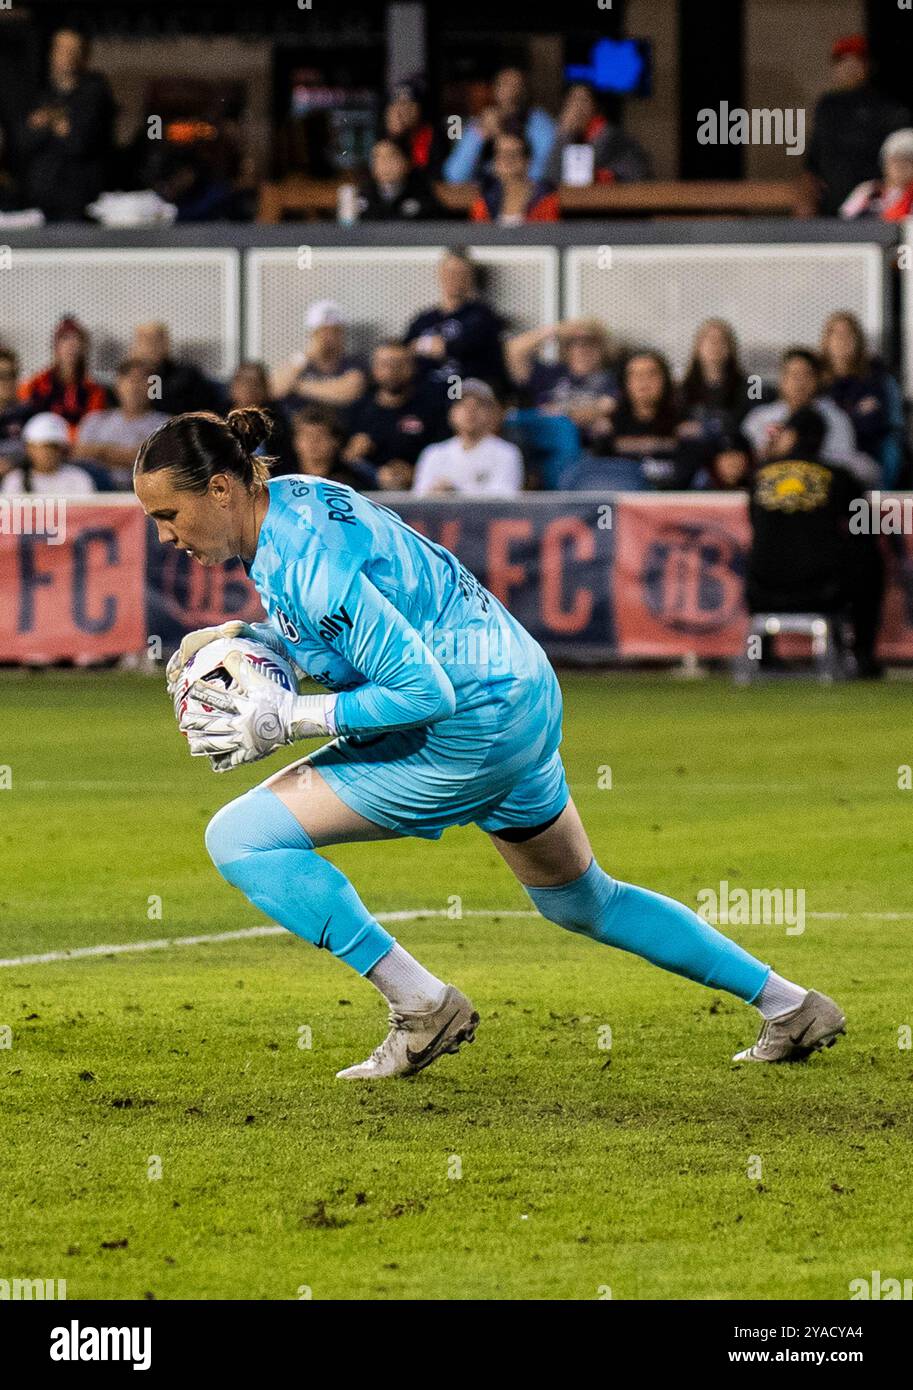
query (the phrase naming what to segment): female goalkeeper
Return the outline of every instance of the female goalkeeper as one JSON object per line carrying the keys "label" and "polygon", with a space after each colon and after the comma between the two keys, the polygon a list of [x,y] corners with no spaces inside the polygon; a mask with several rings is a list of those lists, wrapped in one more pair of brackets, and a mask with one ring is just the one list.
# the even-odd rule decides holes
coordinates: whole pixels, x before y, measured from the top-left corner
{"label": "female goalkeeper", "polygon": [[253,408],[228,414],[190,413],[171,418],[143,443],[135,464],[134,490],[163,542],[184,549],[206,566],[240,556],[262,599],[269,624],[230,624],[189,634],[168,666],[169,691],[177,692],[185,663],[215,637],[254,637],[273,647],[328,692],[301,696],[282,691],[238,659],[234,684],[213,709],[212,687],[193,684],[178,713],[193,755],[207,755],[218,772],[261,758],[280,746],[322,735],[329,741],[218,811],[205,832],[207,849],[221,874],[270,917],[366,976],[390,1003],[390,1032],[366,1061],[338,1073],[339,1077],[372,1079],[413,1074],[472,1038],[479,1018],[467,996],[426,969],[374,919],[344,875],[314,849],[344,842],[415,836],[435,841],[448,826],[473,823],[484,829],[543,917],[571,931],[641,956],[653,964],[756,1005],[764,1020],[758,1042],[733,1060],[794,1061],[831,1042],[844,1030],[844,1016],[833,1000],[784,979],[674,899],[612,879],[597,863],[568,789],[559,753],[562,705],[558,682],[541,647],[453,555],[408,527],[395,513],[342,485],[306,475],[267,480],[267,462],[253,453],[267,436],[269,419]]}

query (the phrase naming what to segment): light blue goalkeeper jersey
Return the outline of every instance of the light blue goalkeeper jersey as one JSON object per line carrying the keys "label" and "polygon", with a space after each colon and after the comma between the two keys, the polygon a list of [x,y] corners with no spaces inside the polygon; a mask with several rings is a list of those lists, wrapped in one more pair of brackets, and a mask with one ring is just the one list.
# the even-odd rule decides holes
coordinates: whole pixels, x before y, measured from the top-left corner
{"label": "light blue goalkeeper jersey", "polygon": [[339,733],[355,735],[430,724],[494,703],[507,724],[535,710],[537,690],[555,681],[544,653],[536,641],[450,552],[413,530],[397,514],[342,485],[302,474],[269,482],[270,504],[249,571],[271,623],[296,663],[315,681],[338,694],[333,716]]}

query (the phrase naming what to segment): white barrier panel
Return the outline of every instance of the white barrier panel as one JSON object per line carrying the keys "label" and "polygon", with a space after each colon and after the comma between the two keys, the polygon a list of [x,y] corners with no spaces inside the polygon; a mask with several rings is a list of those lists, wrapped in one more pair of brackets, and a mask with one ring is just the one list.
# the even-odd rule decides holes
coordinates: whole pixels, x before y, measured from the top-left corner
{"label": "white barrier panel", "polygon": [[726,244],[679,247],[574,247],[564,254],[564,311],[567,316],[587,315],[603,319],[615,339],[629,346],[650,346],[666,354],[676,376],[686,370],[695,331],[702,321],[710,317],[726,319],[735,328],[745,369],[767,376],[774,374],[782,351],[793,344],[817,347],[825,318],[836,310],[848,310],[859,316],[873,350],[880,351],[883,322],[883,251],[877,244],[730,245]]}
{"label": "white barrier panel", "polygon": [[[329,248],[301,246],[248,251],[245,260],[245,356],[264,360],[271,369],[302,350],[305,337],[304,319],[307,306],[323,298],[339,303],[348,323],[347,350],[363,355],[384,338],[401,336],[415,315],[433,306],[439,298],[436,271],[444,247]],[[558,251],[552,247],[483,247],[468,249],[485,274],[484,299],[507,320],[508,331],[516,332],[554,322],[558,315]]]}
{"label": "white barrier panel", "polygon": [[88,329],[92,339],[90,371],[101,378],[110,378],[130,345],[136,324],[159,319],[169,326],[175,356],[194,363],[216,378],[229,377],[238,360],[239,256],[233,249],[150,249],[75,249],[9,250],[9,263],[0,273],[0,342],[18,351],[24,377],[49,366],[53,328],[63,315],[75,315]]}

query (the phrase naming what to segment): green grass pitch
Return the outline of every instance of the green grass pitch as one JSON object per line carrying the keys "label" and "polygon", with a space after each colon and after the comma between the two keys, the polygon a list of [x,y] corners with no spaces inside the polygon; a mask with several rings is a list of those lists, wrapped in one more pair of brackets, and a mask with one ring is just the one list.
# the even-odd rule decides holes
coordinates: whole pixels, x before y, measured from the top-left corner
{"label": "green grass pitch", "polygon": [[[475,1044],[407,1082],[337,1083],[334,1071],[365,1056],[385,1032],[385,1004],[372,988],[322,952],[286,935],[0,968],[0,1278],[65,1278],[70,1299],[451,1299],[848,1298],[851,1278],[908,1276],[913,1193],[910,949],[912,793],[898,787],[898,768],[913,761],[908,684],[830,688],[789,684],[737,690],[725,683],[584,674],[565,676],[565,765],[597,853],[607,871],[695,903],[702,886],[804,889],[806,931],[789,935],[783,926],[739,926],[732,934],[786,975],[834,994],[849,1012],[849,1037],[803,1066],[732,1068],[729,1055],[755,1038],[759,1016],[744,1005],[515,912],[528,904],[486,837],[471,828],[449,832],[439,844],[411,841],[330,850],[375,912],[463,908],[463,915],[407,920],[394,928],[406,947],[472,996],[483,1017]],[[211,813],[279,765],[279,759],[221,778],[187,755],[159,681],[123,674],[51,673],[0,679],[0,957],[230,931],[265,922],[210,866],[201,837]]]}

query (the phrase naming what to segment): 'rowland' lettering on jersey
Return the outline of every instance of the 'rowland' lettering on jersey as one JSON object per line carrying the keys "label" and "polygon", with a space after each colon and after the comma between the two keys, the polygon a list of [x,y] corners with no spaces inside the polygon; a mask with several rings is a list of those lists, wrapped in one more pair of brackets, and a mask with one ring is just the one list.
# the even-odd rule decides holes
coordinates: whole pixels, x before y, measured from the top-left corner
{"label": "'rowland' lettering on jersey", "polygon": [[325,641],[330,642],[345,628],[352,629],[352,620],[345,607],[341,606],[336,612],[324,614],[318,625],[318,631]]}

